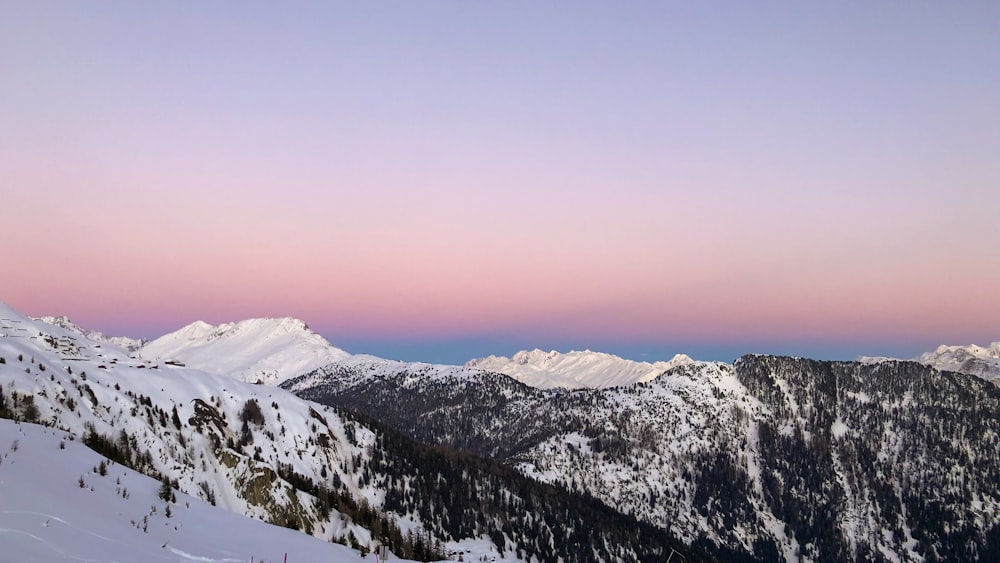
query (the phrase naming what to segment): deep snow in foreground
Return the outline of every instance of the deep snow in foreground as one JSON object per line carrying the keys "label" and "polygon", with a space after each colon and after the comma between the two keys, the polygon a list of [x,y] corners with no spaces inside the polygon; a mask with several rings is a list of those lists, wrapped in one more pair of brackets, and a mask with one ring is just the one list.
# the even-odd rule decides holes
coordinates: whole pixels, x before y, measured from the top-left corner
{"label": "deep snow in foreground", "polygon": [[197,498],[175,491],[176,503],[166,503],[158,497],[159,482],[112,462],[103,477],[95,470],[104,458],[61,430],[0,419],[0,562],[187,562],[282,562],[287,552],[288,562],[358,562],[358,552],[337,544],[328,543],[291,530],[257,521],[213,506]]}

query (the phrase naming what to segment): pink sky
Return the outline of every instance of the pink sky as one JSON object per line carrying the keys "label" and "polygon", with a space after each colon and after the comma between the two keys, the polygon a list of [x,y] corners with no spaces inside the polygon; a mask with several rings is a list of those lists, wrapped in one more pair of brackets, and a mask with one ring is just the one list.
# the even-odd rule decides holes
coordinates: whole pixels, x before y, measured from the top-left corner
{"label": "pink sky", "polygon": [[325,334],[363,339],[442,340],[503,333],[573,342],[794,342],[979,343],[1000,340],[1000,77],[995,7],[922,7],[905,19],[855,6],[834,11],[792,4],[722,16],[705,9],[585,5],[573,15],[481,5],[443,14],[427,8],[320,9],[299,15],[164,4],[159,11],[109,3],[100,8],[55,4],[14,6],[0,30],[0,189],[5,237],[0,249],[0,299],[31,315],[62,314],[102,331],[155,335],[199,319],[217,323],[255,316],[299,316]]}

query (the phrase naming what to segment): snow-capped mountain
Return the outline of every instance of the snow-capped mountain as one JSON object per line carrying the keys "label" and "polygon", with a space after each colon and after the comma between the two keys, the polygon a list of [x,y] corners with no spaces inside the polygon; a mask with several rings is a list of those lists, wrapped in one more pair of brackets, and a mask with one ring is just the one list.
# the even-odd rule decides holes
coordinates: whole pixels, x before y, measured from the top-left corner
{"label": "snow-capped mountain", "polygon": [[[944,371],[950,371],[970,374],[1000,385],[1000,342],[995,342],[986,347],[979,346],[974,344],[965,346],[953,345],[942,345],[933,351],[927,352],[911,360]],[[868,364],[886,362],[905,361],[894,358],[862,356],[857,361]]]}
{"label": "snow-capped mountain", "polygon": [[[668,361],[638,362],[599,352],[577,351],[562,353],[537,350],[519,352],[511,358],[493,356],[472,360],[464,366],[452,366],[396,362],[367,355],[352,355],[333,346],[299,319],[282,318],[278,319],[253,319],[215,326],[199,321],[143,345],[137,355],[146,360],[181,364],[248,382],[275,385],[330,364],[341,364],[350,368],[365,364],[367,373],[393,373],[402,369],[418,372],[434,371],[443,374],[463,373],[470,375],[478,370],[505,374],[527,385],[541,389],[562,388],[604,388],[649,381],[670,368],[695,362],[689,356],[678,354]],[[85,334],[85,330],[73,325],[78,333]]]}
{"label": "snow-capped mountain", "polygon": [[1000,541],[1000,389],[968,375],[943,372],[910,361],[872,365],[746,355],[735,364],[697,363],[679,366],[648,382],[606,389],[541,390],[492,374],[435,369],[384,371],[385,366],[333,365],[282,384],[304,398],[355,410],[384,421],[418,439],[488,455],[518,468],[526,475],[573,490],[581,490],[636,518],[663,527],[726,561],[849,561],[998,560]]}
{"label": "snow-capped mountain", "polygon": [[0,303],[0,410],[26,421],[42,421],[64,429],[123,464],[173,481],[179,489],[237,513],[303,530],[324,540],[343,538],[349,532],[360,540],[369,532],[323,510],[315,492],[283,486],[293,473],[308,477],[309,481],[330,483],[320,474],[336,475],[345,496],[364,499],[369,494],[358,482],[353,461],[364,457],[364,446],[375,438],[371,432],[353,431],[354,440],[347,440],[347,425],[340,418],[279,389],[259,386],[199,370],[131,357],[118,348],[96,343],[74,331],[30,319]]}
{"label": "snow-capped mountain", "polygon": [[649,381],[671,368],[694,363],[691,358],[683,354],[678,354],[668,361],[660,361],[653,363],[632,361],[609,354],[589,351],[573,351],[564,354],[554,351],[546,352],[536,349],[531,351],[520,351],[510,358],[494,356],[469,361],[466,366],[505,374],[527,385],[541,389],[564,388],[570,389],[585,388],[607,388]]}
{"label": "snow-capped mountain", "polygon": [[960,346],[939,346],[936,350],[922,354],[915,360],[941,370],[954,371],[971,374],[990,381],[1000,379],[1000,342],[995,342],[986,347],[974,345]]}
{"label": "snow-capped mountain", "polygon": [[[215,327],[198,322],[172,335],[173,353],[130,356],[122,349],[90,340],[82,332],[26,318],[0,304],[0,418],[34,419],[65,430],[103,454],[226,509],[366,549],[382,540],[409,554],[433,544],[469,559],[504,561],[664,560],[672,548],[684,552],[687,562],[703,559],[701,548],[723,560],[850,561],[1000,560],[1000,389],[978,378],[909,362],[818,362],[802,359],[747,355],[732,365],[679,358],[676,366],[646,364],[589,352],[563,354],[534,351],[457,366],[396,362],[339,351],[317,336],[319,347],[305,347],[309,361],[335,350],[312,372],[294,350],[313,333],[293,319],[254,320]],[[267,365],[284,389],[253,385],[254,365]],[[488,456],[493,460],[419,444],[399,434]],[[512,362],[523,367],[520,380],[499,372]],[[943,349],[951,362],[967,362],[957,350]],[[356,412],[334,411],[305,399]],[[676,543],[671,532],[695,547]]]}
{"label": "snow-capped mountain", "polygon": [[178,363],[212,373],[231,377],[248,382],[275,385],[289,378],[347,358],[350,354],[333,346],[321,336],[314,332],[301,320],[290,318],[264,318],[224,324],[216,326],[199,321],[149,342],[138,351],[139,357],[150,361]]}
{"label": "snow-capped mountain", "polygon": [[[467,366],[389,360],[365,354],[356,354],[283,382],[279,386],[283,388],[303,388],[313,384],[328,383],[335,374],[348,374],[344,385],[361,385],[389,377],[395,377],[403,374],[415,381],[437,381],[451,383],[468,380],[472,381],[485,375],[507,377],[500,373]],[[289,382],[294,380],[295,384],[289,387]]]}
{"label": "snow-capped mountain", "polygon": [[159,494],[162,483],[127,467],[112,463],[85,445],[74,434],[38,425],[0,419],[0,556],[0,560],[15,562],[95,561],[168,562],[279,561],[305,562],[356,563],[359,552],[278,526],[269,525],[214,506],[200,498],[175,491],[166,501]]}
{"label": "snow-capped mountain", "polygon": [[86,329],[78,325],[65,316],[47,316],[34,319],[71,331],[84,337],[94,342],[115,346],[127,352],[134,352],[149,342],[145,339],[136,339],[125,336],[107,336],[101,332],[92,330]]}
{"label": "snow-capped mountain", "polygon": [[[690,561],[708,560],[674,539],[667,530],[642,523],[585,497],[530,480],[496,462],[419,444],[389,429],[305,400],[279,388],[252,384],[186,366],[129,356],[118,348],[93,342],[73,331],[28,318],[0,303],[0,418],[33,422],[64,431],[108,459],[109,476],[126,466],[156,479],[186,504],[170,504],[175,515],[189,508],[182,492],[234,513],[296,530],[323,540],[344,543],[364,552],[382,543],[399,556],[427,561],[446,558],[505,562],[536,561],[555,555],[567,563],[601,560],[662,560],[675,549]],[[144,539],[130,547],[104,546],[101,560],[113,560],[114,549],[123,549],[123,560],[165,560],[244,561],[242,548],[220,544],[232,535],[222,532],[212,550],[177,529],[171,537],[157,536],[163,555],[149,559]],[[147,501],[146,485],[126,474],[115,486],[100,481],[99,461],[91,472],[82,474],[86,487]],[[78,522],[86,508],[47,509],[36,503],[33,510],[50,515],[44,521],[23,514],[24,526]],[[164,525],[160,504],[134,514],[130,504],[120,506],[130,525],[144,528]],[[15,525],[0,526],[0,545],[7,546],[5,534],[30,534],[58,548],[68,531],[35,533]],[[90,530],[117,542],[123,520],[115,514],[110,524],[96,521]],[[20,486],[8,476],[6,459],[0,467],[0,486]],[[339,560],[336,549],[329,556],[302,558],[311,561]],[[29,560],[36,560],[34,548],[17,544]],[[199,518],[184,523],[185,528],[212,520]],[[91,499],[103,512],[108,501]],[[3,492],[0,517],[9,505]],[[212,558],[221,549],[229,549],[229,555]],[[356,366],[373,365],[356,356]],[[170,552],[169,544],[191,556]],[[93,541],[87,538],[80,549],[89,549]],[[56,475],[43,469],[35,476]],[[519,386],[507,376],[491,374]],[[390,363],[378,361],[375,371]],[[9,555],[0,547],[0,561]]]}

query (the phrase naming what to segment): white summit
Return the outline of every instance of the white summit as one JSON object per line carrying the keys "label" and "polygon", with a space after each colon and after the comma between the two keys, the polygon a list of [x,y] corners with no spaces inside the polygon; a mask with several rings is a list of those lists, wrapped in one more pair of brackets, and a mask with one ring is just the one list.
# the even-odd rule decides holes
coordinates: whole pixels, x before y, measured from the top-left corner
{"label": "white summit", "polygon": [[[912,360],[942,371],[960,372],[976,376],[988,381],[992,381],[1000,386],[1000,342],[995,342],[985,347],[973,344],[967,345],[940,345],[933,351],[924,353]],[[895,358],[862,356],[856,360],[863,363],[876,363],[888,361],[901,361]]]}
{"label": "white summit", "polygon": [[977,376],[989,381],[996,380],[1000,375],[1000,342],[994,342],[985,348],[974,344],[963,346],[955,346],[941,345],[936,350],[922,354],[916,360],[922,363],[936,368],[940,370],[962,372]]}
{"label": "white summit", "polygon": [[351,355],[331,345],[326,339],[314,332],[301,320],[287,317],[252,319],[215,326],[201,321],[197,321],[175,332],[163,336],[143,346],[138,353],[141,358],[152,361],[182,364],[215,374],[224,375],[248,382],[276,385],[290,378],[347,358]]}
{"label": "white summit", "polygon": [[658,361],[654,363],[633,361],[609,354],[589,351],[573,351],[565,353],[535,349],[531,351],[520,351],[510,358],[494,356],[469,361],[465,366],[505,374],[530,386],[543,389],[558,388],[606,388],[650,381],[671,368],[696,363],[688,355],[678,354],[668,361]]}

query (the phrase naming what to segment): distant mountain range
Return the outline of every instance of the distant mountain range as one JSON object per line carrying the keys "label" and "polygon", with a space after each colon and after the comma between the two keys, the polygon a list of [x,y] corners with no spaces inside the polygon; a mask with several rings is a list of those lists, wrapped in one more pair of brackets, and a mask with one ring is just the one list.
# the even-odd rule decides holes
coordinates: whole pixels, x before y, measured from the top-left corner
{"label": "distant mountain range", "polygon": [[691,561],[989,561],[1000,560],[1000,391],[989,383],[1000,347],[943,347],[914,361],[867,358],[860,362],[829,362],[767,356],[745,356],[733,364],[696,361],[682,354],[664,362],[637,362],[598,352],[521,352],[510,358],[488,357],[457,366],[392,361],[340,351],[297,319],[257,319],[214,326],[199,322],[148,343],[112,338],[85,330],[64,318],[28,319],[0,303],[0,418],[35,420],[62,429],[109,457],[222,508],[366,550],[383,541],[404,556],[427,560],[450,551],[452,558],[505,561],[664,561],[673,549]]}
{"label": "distant mountain range", "polygon": [[527,385],[541,389],[562,388],[570,389],[585,388],[605,388],[649,381],[666,371],[678,366],[691,364],[695,361],[683,354],[677,354],[671,360],[652,363],[632,361],[604,353],[585,351],[575,351],[563,354],[555,351],[547,352],[536,349],[532,351],[522,351],[510,358],[493,356],[469,361],[465,366],[505,374]]}
{"label": "distant mountain range", "polygon": [[[941,345],[936,350],[924,353],[910,361],[915,361],[942,371],[950,371],[970,374],[1000,385],[1000,342],[995,342],[986,347],[982,347],[974,344],[962,346]],[[859,363],[875,363],[889,361],[905,361],[892,358],[863,356],[858,358]]]}
{"label": "distant mountain range", "polygon": [[[290,318],[264,318],[224,324],[216,326],[199,321],[149,342],[127,348],[145,360],[179,363],[213,373],[227,375],[247,382],[277,385],[290,378],[332,364],[356,365],[363,364],[392,366],[407,365],[424,365],[428,369],[444,372],[478,370],[502,373],[531,386],[543,389],[556,388],[604,388],[648,381],[672,367],[694,363],[690,357],[679,353],[669,361],[638,362],[599,352],[575,351],[567,353],[535,351],[519,352],[511,358],[493,356],[469,361],[465,366],[453,366],[398,362],[367,355],[352,355],[334,346],[310,329],[303,321]],[[85,335],[91,334],[62,317],[63,325]]]}
{"label": "distant mountain range", "polygon": [[[112,337],[82,328],[65,317],[43,317],[38,319],[80,334],[94,341],[116,346],[147,360],[180,363],[212,373],[230,376],[247,382],[277,385],[291,378],[330,364],[342,362],[395,365],[402,363],[366,355],[353,355],[334,346],[297,318],[261,318],[217,325],[197,321],[178,330],[151,341],[121,337]],[[505,374],[527,385],[541,389],[600,389],[646,382],[675,367],[698,363],[683,353],[665,361],[640,362],[590,350],[565,352],[534,350],[517,352],[512,357],[492,356],[470,360],[463,367]],[[987,346],[941,346],[912,360],[941,370],[968,373],[990,381],[1000,377],[1000,341]],[[887,357],[858,357],[859,362],[906,361]],[[433,366],[436,371],[456,370],[459,366]]]}
{"label": "distant mountain range", "polygon": [[917,361],[943,371],[952,371],[972,374],[987,380],[997,381],[1000,376],[1000,342],[995,342],[984,348],[976,345],[958,346],[940,346],[936,350],[922,354]]}

